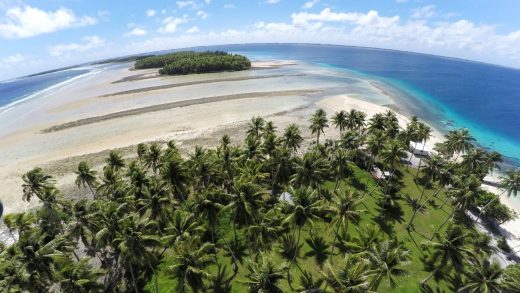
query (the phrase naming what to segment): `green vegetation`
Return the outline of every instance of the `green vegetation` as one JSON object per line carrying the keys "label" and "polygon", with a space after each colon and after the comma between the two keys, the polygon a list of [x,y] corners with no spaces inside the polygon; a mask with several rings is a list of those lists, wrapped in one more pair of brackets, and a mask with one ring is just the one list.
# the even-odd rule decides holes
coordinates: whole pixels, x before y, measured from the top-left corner
{"label": "green vegetation", "polygon": [[[215,149],[196,148],[184,157],[172,140],[164,146],[158,143],[138,145],[136,160],[126,160],[116,151],[111,152],[100,175],[85,162],[81,162],[76,172],[76,186],[87,191],[89,198],[72,200],[58,191],[52,178],[38,167],[23,175],[23,200],[39,201],[41,206],[30,212],[8,215],[3,220],[15,242],[0,249],[0,287],[9,292],[115,292],[424,292],[517,292],[520,282],[519,266],[504,268],[489,260],[496,250],[489,236],[478,231],[466,212],[480,206],[484,217],[490,216],[485,207],[500,202],[480,189],[482,179],[501,157],[476,148],[465,130],[450,131],[444,144],[438,146],[439,154],[422,160],[420,169],[407,167],[406,150],[411,141],[422,141],[429,135],[428,127],[415,119],[404,129],[400,129],[393,113],[378,114],[366,121],[364,113],[356,111],[335,113],[331,122],[341,133],[339,140],[319,140],[329,129],[329,119],[323,110],[318,110],[311,118],[311,132],[317,137],[308,149],[302,149],[303,137],[297,125],[290,125],[282,131],[260,117],[252,118],[243,146],[234,146],[226,134]],[[503,186],[513,196],[520,190],[519,170],[503,178]],[[377,179],[368,170],[381,169],[390,175]]]}
{"label": "green vegetation", "polygon": [[159,71],[160,74],[175,75],[182,75],[196,73],[204,73],[230,71],[237,71],[249,69],[251,65],[250,61],[244,56],[236,54],[230,54],[226,52],[216,51],[199,52],[187,51],[183,51],[174,53],[148,57],[137,61],[135,64],[135,69],[161,68]]}

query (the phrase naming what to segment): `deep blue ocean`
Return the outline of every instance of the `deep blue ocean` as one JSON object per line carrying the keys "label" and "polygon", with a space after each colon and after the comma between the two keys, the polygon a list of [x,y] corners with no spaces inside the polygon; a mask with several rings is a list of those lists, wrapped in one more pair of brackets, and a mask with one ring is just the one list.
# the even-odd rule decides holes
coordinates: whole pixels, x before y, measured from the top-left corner
{"label": "deep blue ocean", "polygon": [[[243,54],[255,59],[291,59],[333,68],[379,81],[399,92],[402,106],[442,131],[463,127],[468,128],[481,146],[498,151],[508,158],[511,163],[520,166],[520,70],[486,64],[422,54],[378,49],[340,46],[301,44],[249,44],[245,45],[230,45],[194,48],[198,50],[224,50]],[[28,97],[36,92],[85,73],[85,70],[68,70],[39,76],[21,79],[6,83],[0,83],[0,111],[6,105]]]}

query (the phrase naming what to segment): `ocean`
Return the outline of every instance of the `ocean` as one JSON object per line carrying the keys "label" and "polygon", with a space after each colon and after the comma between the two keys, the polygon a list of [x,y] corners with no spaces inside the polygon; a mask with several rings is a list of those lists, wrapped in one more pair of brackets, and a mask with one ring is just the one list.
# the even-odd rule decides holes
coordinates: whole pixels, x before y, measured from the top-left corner
{"label": "ocean", "polygon": [[[500,152],[513,165],[520,166],[520,70],[451,58],[406,52],[368,48],[326,45],[298,44],[246,44],[190,48],[194,50],[221,50],[244,54],[253,59],[288,59],[312,64],[344,72],[379,82],[392,89],[392,93],[398,93],[396,104],[406,112],[416,115],[442,132],[464,127],[468,128],[480,146]],[[13,80],[8,82],[0,82],[0,114],[28,99],[39,97],[43,92],[92,72],[93,68],[80,68]],[[97,66],[98,71],[113,65]]]}

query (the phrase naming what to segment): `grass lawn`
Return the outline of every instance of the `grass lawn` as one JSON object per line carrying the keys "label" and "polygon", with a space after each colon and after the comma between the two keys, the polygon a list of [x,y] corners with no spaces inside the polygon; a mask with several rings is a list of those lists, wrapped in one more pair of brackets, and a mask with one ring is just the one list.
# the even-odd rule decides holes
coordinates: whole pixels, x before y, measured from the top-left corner
{"label": "grass lawn", "polygon": [[[402,208],[402,217],[393,227],[398,239],[404,242],[406,247],[410,250],[410,263],[405,266],[408,275],[397,278],[398,284],[397,288],[391,288],[386,280],[381,283],[378,292],[419,292],[419,282],[429,274],[423,271],[423,264],[421,260],[422,252],[415,246],[406,229],[408,223],[413,213],[412,207],[404,199],[400,201]],[[440,226],[448,216],[452,209],[448,205],[444,206],[444,211],[427,205],[424,213],[419,213],[414,222],[416,231],[428,237],[432,235],[436,227]],[[368,173],[354,166],[354,172],[353,176],[341,184],[341,189],[349,188],[354,189],[359,188],[359,182],[367,185],[368,190],[372,190],[376,183]],[[168,252],[158,270],[160,292],[175,292],[176,280],[166,274],[166,268],[171,265],[172,259]],[[414,198],[418,198],[421,192],[413,180],[416,169],[402,168],[404,186],[401,190],[401,194],[407,194]],[[374,197],[365,196],[363,202],[369,210],[363,215],[359,225],[375,224],[373,217],[378,214],[376,209],[377,195],[380,191],[377,188]],[[246,277],[248,271],[246,258],[240,266],[238,274],[232,284],[233,292],[247,292]],[[310,272],[316,277],[320,277],[321,271],[327,271],[327,264],[320,268],[313,257],[298,259],[301,268]],[[320,235],[331,244],[333,240],[333,228],[330,224],[319,222],[313,228],[314,234],[321,233]],[[219,224],[218,231],[224,235],[229,242],[233,240],[232,228],[227,220],[223,219]],[[306,226],[301,232],[301,241],[303,245],[300,256],[311,250],[304,239],[309,238],[310,227]],[[220,263],[227,265],[228,273],[232,274],[230,258],[226,256],[223,249],[219,249],[217,257]],[[293,287],[298,288],[300,272],[294,265],[291,269],[293,275]],[[339,268],[343,261],[343,255],[337,255],[332,258],[332,268]],[[271,259],[280,265],[285,260],[275,252],[271,252]],[[445,197],[445,192],[440,191],[434,204],[440,206]],[[427,239],[417,233],[412,233],[413,239],[419,244]],[[353,236],[357,233],[356,225],[351,224],[349,228],[349,234]],[[283,280],[280,284],[285,291],[290,292],[288,281]],[[147,286],[148,292],[154,292],[153,278]],[[431,195],[435,190],[426,189],[425,196]],[[333,189],[335,184],[331,182],[326,186]],[[216,272],[216,266],[211,266],[209,271]],[[241,230],[238,238],[243,238]]]}

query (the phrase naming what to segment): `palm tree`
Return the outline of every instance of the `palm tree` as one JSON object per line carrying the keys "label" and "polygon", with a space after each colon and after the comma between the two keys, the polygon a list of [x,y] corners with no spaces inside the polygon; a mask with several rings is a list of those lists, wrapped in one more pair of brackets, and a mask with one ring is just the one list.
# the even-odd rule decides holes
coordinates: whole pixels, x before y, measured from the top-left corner
{"label": "palm tree", "polygon": [[491,204],[497,200],[499,200],[501,195],[506,192],[509,198],[512,194],[515,198],[520,190],[520,169],[516,169],[518,170],[511,171],[506,174],[506,176],[501,176],[500,181],[501,179],[500,185],[503,190],[501,194],[493,199],[489,202],[479,211],[479,214],[474,223],[478,222],[482,214],[488,209]]}
{"label": "palm tree", "polygon": [[311,124],[309,127],[312,133],[312,134],[316,134],[316,144],[319,145],[319,142],[320,134],[324,133],[324,129],[328,127],[328,120],[326,114],[326,113],[323,109],[319,109],[312,115],[311,120]]}
{"label": "palm tree", "polygon": [[373,273],[370,268],[370,263],[365,259],[357,257],[352,255],[346,254],[344,262],[338,272],[335,272],[329,262],[329,268],[327,273],[322,273],[326,283],[331,287],[334,292],[352,293],[367,292],[370,286],[370,278]]}
{"label": "palm tree", "polygon": [[295,124],[289,124],[285,130],[284,131],[282,142],[284,143],[284,145],[295,153],[298,149],[303,141],[303,138],[297,125]]}
{"label": "palm tree", "polygon": [[313,257],[320,268],[322,268],[324,263],[331,255],[331,254],[328,250],[330,246],[325,239],[321,236],[312,236],[309,238],[305,239],[305,241],[311,250],[305,253],[305,257]]}
{"label": "palm tree", "polygon": [[456,130],[451,130],[449,133],[445,135],[446,141],[444,142],[448,153],[452,156],[457,153],[456,161],[461,153],[464,153],[473,147],[473,143],[475,140],[470,134],[467,129],[460,129]]}
{"label": "palm tree", "polygon": [[167,159],[161,170],[161,174],[164,180],[168,182],[171,188],[174,198],[179,199],[183,202],[186,200],[187,185],[189,181],[189,174],[184,162],[180,156],[176,154],[174,154],[167,158]]}
{"label": "palm tree", "polygon": [[166,244],[164,248],[162,253],[164,253],[168,247],[174,246],[181,242],[186,241],[198,237],[203,233],[203,229],[200,223],[196,218],[195,215],[187,211],[180,209],[176,209],[171,217],[171,221],[169,225],[166,229],[166,235],[162,237],[162,242]]}
{"label": "palm tree", "polygon": [[248,280],[245,282],[248,286],[250,293],[263,292],[277,293],[277,292],[281,293],[285,291],[279,286],[279,282],[284,279],[283,271],[287,270],[285,265],[277,267],[274,264],[267,256],[262,255],[261,258],[260,263],[254,261],[250,261],[248,268],[248,272],[247,276]]}
{"label": "palm tree", "polygon": [[293,164],[294,172],[291,178],[292,183],[297,186],[310,186],[315,188],[323,183],[327,179],[329,171],[329,166],[326,160],[320,157],[316,154],[311,154],[307,153],[301,158],[297,158]]}
{"label": "palm tree", "polygon": [[211,235],[212,243],[216,244],[215,243],[215,228],[218,221],[218,216],[221,209],[224,208],[227,195],[217,190],[211,190],[201,194],[197,194],[194,200],[193,210],[199,215],[206,219],[209,227],[211,227]]}
{"label": "palm tree", "polygon": [[150,181],[149,185],[146,192],[143,197],[138,200],[138,206],[140,206],[139,212],[143,215],[148,212],[148,218],[158,223],[160,229],[160,233],[162,233],[162,230],[166,225],[171,214],[172,207],[172,203],[171,199],[169,195],[170,191],[167,185],[167,183],[154,177]]}
{"label": "palm tree", "polygon": [[248,137],[253,137],[260,138],[261,135],[264,130],[265,126],[265,120],[261,117],[253,117],[250,122],[249,125],[247,132]]}
{"label": "palm tree", "polygon": [[277,214],[275,210],[270,210],[261,216],[262,220],[261,222],[249,226],[247,232],[249,238],[249,242],[253,244],[260,251],[268,252],[271,248],[273,243],[281,236],[284,231],[282,224],[282,220]]}
{"label": "palm tree", "polygon": [[78,166],[78,170],[74,172],[77,176],[75,182],[78,187],[83,186],[84,188],[87,187],[89,188],[94,198],[96,198],[96,193],[95,195],[94,189],[97,185],[98,184],[96,176],[97,176],[97,172],[95,170],[91,170],[87,162],[83,161],[81,162],[80,162]]}
{"label": "palm tree", "polygon": [[23,200],[29,202],[32,196],[40,197],[44,190],[52,186],[54,182],[53,178],[49,175],[46,175],[41,168],[34,168],[34,169],[24,174],[22,178],[24,182],[22,186],[23,190]]}
{"label": "palm tree", "polygon": [[143,163],[148,153],[149,149],[148,145],[144,143],[139,143],[137,146],[137,155],[140,162]]}
{"label": "palm tree", "polygon": [[125,165],[123,158],[121,153],[116,151],[112,151],[109,153],[109,157],[104,161],[106,162],[107,166],[111,167],[113,170],[118,171],[124,167]]}
{"label": "palm tree", "polygon": [[497,262],[492,262],[487,259],[476,259],[469,267],[469,271],[465,274],[467,278],[465,282],[465,286],[459,289],[458,292],[479,293],[498,293],[503,292],[500,284],[503,274],[503,270]]}
{"label": "palm tree", "polygon": [[473,252],[466,246],[468,241],[469,233],[466,229],[459,226],[449,225],[443,235],[436,233],[435,236],[436,241],[428,241],[423,243],[423,248],[433,250],[429,256],[424,259],[426,270],[432,273],[422,281],[421,284],[425,284],[431,277],[435,277],[435,279],[440,279],[442,276],[441,272],[444,270],[449,270],[453,269],[458,272],[464,271],[464,263],[466,259],[473,256]]}
{"label": "palm tree", "polygon": [[136,293],[140,291],[137,286],[135,269],[140,266],[146,266],[151,269],[155,276],[155,291],[159,293],[157,278],[157,274],[154,269],[152,264],[156,257],[150,249],[159,245],[160,241],[155,232],[157,231],[157,223],[153,221],[143,220],[136,214],[130,214],[119,221],[122,228],[117,237],[112,241],[111,245],[117,249],[119,253],[119,258],[123,267],[126,272],[130,271],[131,279],[131,286],[128,288],[133,288]]}
{"label": "palm tree", "polygon": [[178,244],[173,247],[173,256],[174,260],[172,265],[167,268],[167,272],[175,277],[178,281],[177,287],[179,292],[182,293],[186,292],[186,284],[191,288],[193,292],[205,291],[204,279],[209,279],[211,275],[207,270],[208,266],[214,263],[214,257],[213,255],[214,245],[209,243],[204,243],[199,246],[195,238],[190,241],[184,241]]}
{"label": "palm tree", "polygon": [[157,174],[157,171],[161,168],[162,164],[162,151],[161,146],[157,143],[152,143],[149,148],[149,149],[144,158],[144,161],[147,168],[152,168],[153,172]]}
{"label": "palm tree", "polygon": [[320,277],[320,278],[315,279],[313,275],[308,271],[303,271],[303,272],[300,278],[300,287],[296,289],[298,291],[296,292],[305,293],[325,293],[325,291],[321,289],[321,287],[324,281],[324,279]]}
{"label": "palm tree", "polygon": [[[422,143],[422,148],[421,150],[423,153],[426,143],[431,136],[432,129],[427,125],[419,122],[417,126],[417,136],[418,140]],[[420,169],[423,157],[421,156],[419,159],[418,170]]]}
{"label": "palm tree", "polygon": [[390,140],[385,144],[380,156],[386,168],[391,172],[390,177],[394,176],[395,171],[401,162],[404,157],[406,157],[405,148],[400,141],[396,140]]}
{"label": "palm tree", "polygon": [[400,243],[396,241],[385,240],[381,243],[372,246],[370,250],[367,253],[368,258],[372,264],[374,270],[375,278],[374,278],[370,289],[377,290],[383,278],[386,278],[389,284],[393,289],[398,285],[394,277],[403,276],[408,272],[402,266],[407,264],[410,258],[409,251]]}
{"label": "palm tree", "polygon": [[332,247],[331,255],[334,255],[334,250],[336,246],[336,241],[340,228],[344,227],[346,232],[348,233],[348,227],[349,221],[358,222],[360,219],[362,214],[365,210],[356,209],[361,202],[359,195],[350,191],[343,191],[345,192],[338,193],[333,201],[330,209],[332,213],[333,218],[331,224],[336,226],[334,236]]}
{"label": "palm tree", "polygon": [[332,120],[333,125],[337,128],[339,128],[340,134],[340,136],[345,129],[347,124],[347,112],[343,110],[342,110],[338,112],[337,112],[333,115]]}
{"label": "palm tree", "polygon": [[258,211],[261,206],[262,195],[266,193],[257,185],[253,183],[238,181],[233,187],[230,195],[229,204],[222,209],[219,213],[231,212],[233,223],[235,246],[238,242],[236,227],[238,225],[242,225],[247,227],[251,224],[255,222],[258,216]]}
{"label": "palm tree", "polygon": [[[302,187],[297,189],[291,189],[290,193],[293,197],[293,205],[288,206],[288,215],[284,221],[284,222],[292,225],[293,229],[293,237],[296,231],[298,231],[296,241],[296,247],[299,247],[300,240],[301,228],[307,224],[313,225],[314,222],[321,219],[320,216],[323,209],[320,202],[317,199],[315,191],[310,187],[306,188]],[[295,261],[297,254],[294,254],[291,264]]]}
{"label": "palm tree", "polygon": [[366,114],[364,112],[356,110],[357,109],[351,109],[346,116],[346,128],[350,130],[356,130],[359,132],[365,125]]}
{"label": "palm tree", "polygon": [[63,268],[60,271],[61,278],[63,278],[60,282],[60,289],[65,292],[91,292],[102,291],[105,286],[97,281],[104,275],[104,271],[98,268],[94,268],[89,262],[89,258],[82,258],[80,261],[68,264]]}
{"label": "palm tree", "polygon": [[341,180],[345,179],[348,175],[350,175],[352,171],[350,166],[351,160],[350,158],[344,150],[338,149],[334,154],[333,160],[332,163],[332,167],[334,171],[336,179],[336,182],[334,190],[338,190]]}

